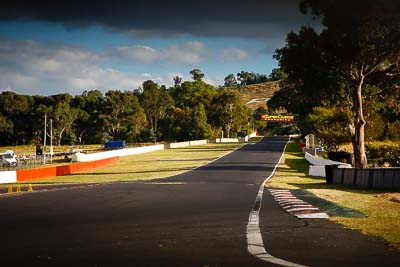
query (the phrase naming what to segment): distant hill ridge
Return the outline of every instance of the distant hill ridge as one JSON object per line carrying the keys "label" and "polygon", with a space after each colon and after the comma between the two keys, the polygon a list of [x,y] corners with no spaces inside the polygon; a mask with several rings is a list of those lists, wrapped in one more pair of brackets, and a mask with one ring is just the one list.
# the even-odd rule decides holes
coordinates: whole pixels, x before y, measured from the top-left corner
{"label": "distant hill ridge", "polygon": [[272,81],[270,82],[260,83],[258,84],[244,85],[237,88],[235,87],[230,89],[238,90],[244,102],[253,110],[257,109],[258,107],[262,107],[266,108],[266,99],[272,97],[276,91],[280,91],[280,81]]}

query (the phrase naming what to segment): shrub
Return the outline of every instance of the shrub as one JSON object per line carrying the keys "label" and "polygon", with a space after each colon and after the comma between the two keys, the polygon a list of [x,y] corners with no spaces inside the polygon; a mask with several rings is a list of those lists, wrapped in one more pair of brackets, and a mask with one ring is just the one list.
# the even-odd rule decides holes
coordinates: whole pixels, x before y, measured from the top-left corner
{"label": "shrub", "polygon": [[330,153],[329,151],[327,155],[330,160],[332,160],[345,163],[351,163],[352,154],[348,152],[344,151],[340,151],[336,152],[332,151]]}
{"label": "shrub", "polygon": [[380,145],[368,144],[367,143],[366,148],[367,155],[369,162],[370,165],[375,165],[382,166],[384,162],[388,162],[392,167],[400,167],[400,146],[398,145]]}
{"label": "shrub", "polygon": [[388,126],[388,135],[390,139],[390,140],[395,141],[400,140],[400,121],[396,121],[392,123],[389,123]]}

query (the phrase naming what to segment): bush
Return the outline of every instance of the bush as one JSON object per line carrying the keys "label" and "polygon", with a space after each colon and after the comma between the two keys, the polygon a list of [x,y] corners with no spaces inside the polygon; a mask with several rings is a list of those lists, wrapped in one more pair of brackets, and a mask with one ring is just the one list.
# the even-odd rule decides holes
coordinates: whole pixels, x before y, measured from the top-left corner
{"label": "bush", "polygon": [[276,135],[286,135],[299,134],[299,130],[297,129],[295,125],[289,124],[291,125],[285,125],[278,127],[273,130],[273,134]]}
{"label": "bush", "polygon": [[400,121],[396,121],[392,123],[389,123],[388,126],[388,136],[390,140],[395,141],[400,140]]}
{"label": "bush", "polygon": [[330,160],[332,160],[345,163],[351,163],[352,154],[348,152],[344,151],[340,151],[336,152],[332,151],[330,153],[329,151],[327,155]]}
{"label": "bush", "polygon": [[400,146],[398,145],[381,145],[367,144],[366,147],[367,156],[369,161],[369,165],[376,166],[382,166],[384,162],[388,162],[392,167],[400,167]]}

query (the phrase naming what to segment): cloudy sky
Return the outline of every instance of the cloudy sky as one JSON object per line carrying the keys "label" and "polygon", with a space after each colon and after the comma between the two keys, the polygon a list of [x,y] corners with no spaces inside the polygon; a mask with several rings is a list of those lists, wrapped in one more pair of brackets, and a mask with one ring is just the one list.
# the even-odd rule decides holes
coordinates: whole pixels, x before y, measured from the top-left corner
{"label": "cloudy sky", "polygon": [[144,81],[150,79],[160,84],[173,85],[172,77],[179,75],[185,80],[190,80],[189,71],[195,68],[201,69],[205,76],[205,81],[217,86],[223,84],[223,79],[231,73],[235,74],[243,70],[265,74],[269,74],[273,68],[277,67],[277,63],[272,57],[274,50],[282,46],[289,31],[299,31],[301,25],[312,25],[316,23],[298,11],[299,0],[171,0],[167,1],[157,0],[96,0],[77,1],[71,0],[15,0],[7,2],[3,0],[0,4],[0,91],[9,90],[24,94],[48,95],[66,92],[76,95],[86,90],[99,89],[104,92],[111,89],[129,90],[135,89]]}

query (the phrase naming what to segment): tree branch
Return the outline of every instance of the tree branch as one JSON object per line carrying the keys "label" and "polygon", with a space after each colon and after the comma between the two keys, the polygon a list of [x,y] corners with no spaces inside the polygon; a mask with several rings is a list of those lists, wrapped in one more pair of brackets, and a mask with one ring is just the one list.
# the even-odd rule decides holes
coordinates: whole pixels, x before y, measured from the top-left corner
{"label": "tree branch", "polygon": [[353,63],[351,63],[350,68],[350,75],[353,80],[358,80],[358,75],[357,71],[354,70],[354,66]]}
{"label": "tree branch", "polygon": [[396,72],[398,73],[387,73],[384,75],[389,76],[391,77],[400,75],[400,72]]}

